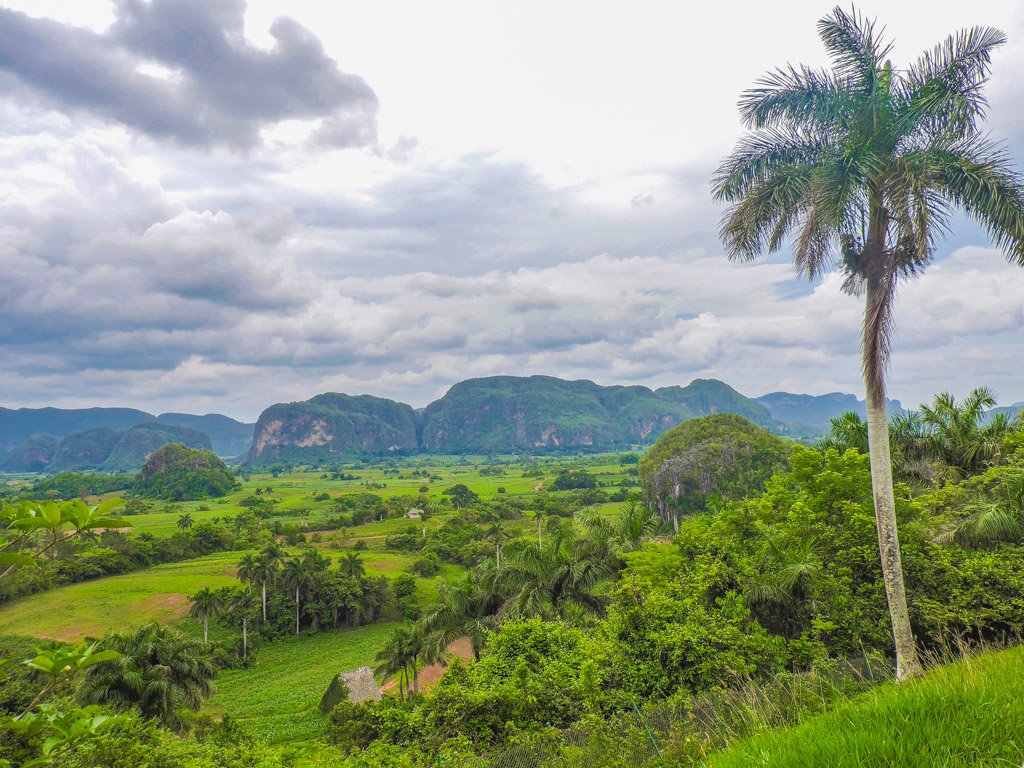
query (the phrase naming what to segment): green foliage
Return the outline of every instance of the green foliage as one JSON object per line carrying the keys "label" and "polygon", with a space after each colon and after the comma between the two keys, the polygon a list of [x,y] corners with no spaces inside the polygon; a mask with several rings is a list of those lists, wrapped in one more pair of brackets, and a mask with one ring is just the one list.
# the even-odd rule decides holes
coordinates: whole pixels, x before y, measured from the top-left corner
{"label": "green foliage", "polygon": [[650,503],[658,508],[664,521],[680,512],[691,513],[704,509],[710,498],[735,499],[757,492],[774,472],[785,466],[790,444],[741,417],[723,413],[689,421],[665,433],[643,458],[640,465],[640,475]]}
{"label": "green foliage", "polygon": [[137,488],[139,495],[145,498],[181,501],[221,497],[238,487],[232,471],[212,452],[173,443],[162,446],[152,454],[141,471]]}
{"label": "green foliage", "polygon": [[597,482],[595,476],[584,470],[567,470],[559,473],[550,486],[550,490],[555,491],[560,491],[584,489],[592,489],[597,487]]}

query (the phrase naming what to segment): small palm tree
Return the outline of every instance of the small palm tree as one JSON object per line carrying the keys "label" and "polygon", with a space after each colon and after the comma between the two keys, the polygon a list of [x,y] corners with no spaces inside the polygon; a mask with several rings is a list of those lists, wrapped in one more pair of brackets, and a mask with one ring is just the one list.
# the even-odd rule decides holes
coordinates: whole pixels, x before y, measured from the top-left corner
{"label": "small palm tree", "polygon": [[374,670],[375,675],[382,681],[386,681],[397,674],[400,698],[404,702],[411,675],[410,669],[415,676],[417,667],[419,648],[412,628],[406,625],[396,628],[385,644],[377,654],[375,658],[377,665]]}
{"label": "small palm tree", "polygon": [[999,30],[978,27],[952,36],[905,70],[895,69],[888,59],[890,48],[871,21],[837,7],[818,23],[819,32],[834,65],[830,71],[791,67],[770,73],[741,97],[740,112],[750,130],[719,170],[713,183],[716,197],[730,204],[722,225],[722,237],[731,258],[745,260],[782,247],[792,237],[794,265],[811,280],[838,265],[846,276],[845,290],[866,297],[861,343],[874,500],[882,566],[897,656],[898,680],[921,673],[907,606],[896,523],[888,429],[885,373],[889,359],[894,301],[898,283],[923,271],[934,257],[937,238],[949,226],[951,209],[959,208],[980,222],[1014,262],[1024,265],[1024,191],[1004,152],[990,143],[981,128],[987,106],[981,89],[988,80],[992,51],[1006,41]]}
{"label": "small palm tree", "polygon": [[176,524],[179,529],[183,531],[190,529],[193,525],[193,520],[190,512],[186,512],[178,517]]}
{"label": "small palm tree", "polygon": [[988,546],[1000,542],[1010,541],[1017,542],[1024,536],[1024,473],[1016,473],[1005,478],[997,492],[999,496],[995,500],[975,503],[967,508],[969,515],[952,530],[939,537],[941,541],[951,542],[970,547]]}
{"label": "small palm tree", "polygon": [[108,633],[103,642],[103,647],[119,652],[119,658],[92,666],[86,671],[79,693],[82,703],[121,706],[136,706],[144,717],[154,719],[176,731],[185,727],[177,711],[184,707],[197,712],[204,699],[212,693],[212,682],[217,670],[206,648],[172,629],[151,623],[130,634]]}
{"label": "small palm tree", "polygon": [[439,602],[421,621],[424,633],[430,637],[430,641],[436,654],[441,654],[453,641],[462,637],[468,637],[471,642],[474,658],[479,661],[483,649],[498,620],[497,614],[502,604],[500,596],[496,593],[488,580],[482,579],[473,571],[468,571],[456,582],[441,581],[439,585]]}
{"label": "small palm tree", "polygon": [[192,596],[192,604],[189,616],[200,621],[203,626],[204,644],[208,644],[208,627],[209,619],[219,614],[224,609],[219,593],[206,587]]}
{"label": "small palm tree", "polygon": [[338,569],[341,574],[349,578],[358,579],[363,577],[366,572],[365,565],[361,557],[355,552],[348,552],[343,554],[338,563]]}
{"label": "small palm tree", "polygon": [[950,394],[945,392],[936,395],[931,405],[922,405],[919,411],[919,419],[926,432],[926,442],[933,454],[950,466],[966,474],[974,474],[983,471],[987,465],[999,460],[1004,439],[1011,429],[1011,420],[1003,413],[989,418],[986,411],[996,405],[995,395],[990,389],[982,387],[974,390],[960,403]]}
{"label": "small palm tree", "polygon": [[281,569],[285,561],[286,553],[283,547],[275,541],[264,548],[259,557],[258,579],[261,587],[262,618],[265,623],[267,619],[267,587],[276,583],[280,575]]}

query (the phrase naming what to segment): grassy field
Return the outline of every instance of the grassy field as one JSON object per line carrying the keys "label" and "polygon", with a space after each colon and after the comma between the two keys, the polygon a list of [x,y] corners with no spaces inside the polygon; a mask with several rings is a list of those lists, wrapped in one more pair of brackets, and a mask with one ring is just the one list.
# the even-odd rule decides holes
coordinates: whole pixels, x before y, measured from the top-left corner
{"label": "grassy field", "polygon": [[350,631],[332,631],[304,637],[284,639],[265,644],[258,652],[258,664],[246,670],[224,670],[216,680],[214,696],[206,703],[206,710],[218,714],[230,714],[247,734],[272,743],[309,741],[319,735],[325,718],[316,708],[332,677],[342,671],[373,664],[373,658],[395,625],[377,624]]}
{"label": "grassy field", "polygon": [[[215,588],[237,583],[235,579],[236,566],[244,552],[224,552],[183,562],[162,565],[128,574],[74,584],[17,600],[0,608],[0,634],[36,637],[72,641],[88,636],[100,636],[109,629],[128,630],[152,620],[166,622],[183,622],[190,630],[192,622],[185,619],[189,609],[188,596],[207,586]],[[412,554],[368,551],[361,554],[369,574],[393,577],[408,570],[415,558]],[[461,570],[457,566],[445,565],[440,577],[417,580],[417,596],[425,605],[437,599],[437,583],[442,577],[455,578]],[[342,551],[324,549],[324,554],[333,559],[340,558]]]}
{"label": "grassy field", "polygon": [[1024,762],[1024,646],[1005,651],[988,653],[931,671],[924,679],[900,685],[888,684],[843,704],[835,710],[793,728],[763,734],[709,760],[708,768],[892,768],[1015,768]]}

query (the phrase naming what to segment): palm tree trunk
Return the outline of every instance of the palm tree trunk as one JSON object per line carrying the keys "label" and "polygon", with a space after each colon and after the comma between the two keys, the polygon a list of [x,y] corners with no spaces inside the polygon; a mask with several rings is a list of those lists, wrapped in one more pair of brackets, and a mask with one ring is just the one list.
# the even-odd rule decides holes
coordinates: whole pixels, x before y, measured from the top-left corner
{"label": "palm tree trunk", "polygon": [[262,617],[264,624],[267,619],[267,585],[265,579],[262,583]]}
{"label": "palm tree trunk", "polygon": [[500,569],[500,544],[496,544],[496,570]]}
{"label": "palm tree trunk", "polygon": [[208,644],[208,616],[203,616],[204,636],[204,644]]}
{"label": "palm tree trunk", "polygon": [[247,625],[248,621],[247,617],[243,617],[242,629],[243,631],[243,659],[247,657]]}
{"label": "palm tree trunk", "polygon": [[298,587],[296,587],[295,597],[296,603],[296,636],[299,636],[300,632],[300,602],[299,604],[300,595]]}
{"label": "palm tree trunk", "polygon": [[897,663],[896,680],[903,680],[923,674],[910,621],[901,561],[895,509],[884,374],[885,353],[892,299],[890,283],[883,279],[868,279],[863,347],[867,408],[868,436],[873,497],[883,576],[893,633]]}
{"label": "palm tree trunk", "polygon": [[412,668],[413,682],[413,692],[418,695],[419,691],[418,684],[418,671],[417,662],[414,660]]}

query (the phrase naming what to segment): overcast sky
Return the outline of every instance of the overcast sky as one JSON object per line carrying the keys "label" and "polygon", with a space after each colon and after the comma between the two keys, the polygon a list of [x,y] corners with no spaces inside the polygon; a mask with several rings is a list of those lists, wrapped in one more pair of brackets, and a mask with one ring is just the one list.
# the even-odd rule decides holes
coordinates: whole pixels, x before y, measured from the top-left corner
{"label": "overcast sky", "polygon": [[[747,266],[728,263],[715,234],[721,211],[709,198],[709,175],[740,134],[736,97],[767,69],[787,63],[825,64],[814,22],[832,7],[826,2],[714,2],[693,10],[678,2],[373,2],[194,0],[22,0],[0,12],[0,406],[118,405],[201,413],[216,411],[252,421],[266,405],[329,391],[377,394],[424,406],[461,378],[499,374],[540,374],[657,386],[716,376],[751,396],[775,390],[861,392],[857,357],[860,302],[841,293],[834,274],[813,285],[795,279],[786,253]],[[1024,399],[1024,270],[1009,266],[972,224],[960,222],[927,273],[901,291],[890,393],[910,405],[941,391],[992,385],[1004,404]],[[948,2],[868,2],[859,7],[886,24],[898,66],[960,27],[983,24],[1005,29],[1011,40],[996,56],[990,92],[990,130],[1024,159],[1024,15],[1009,0]]]}

